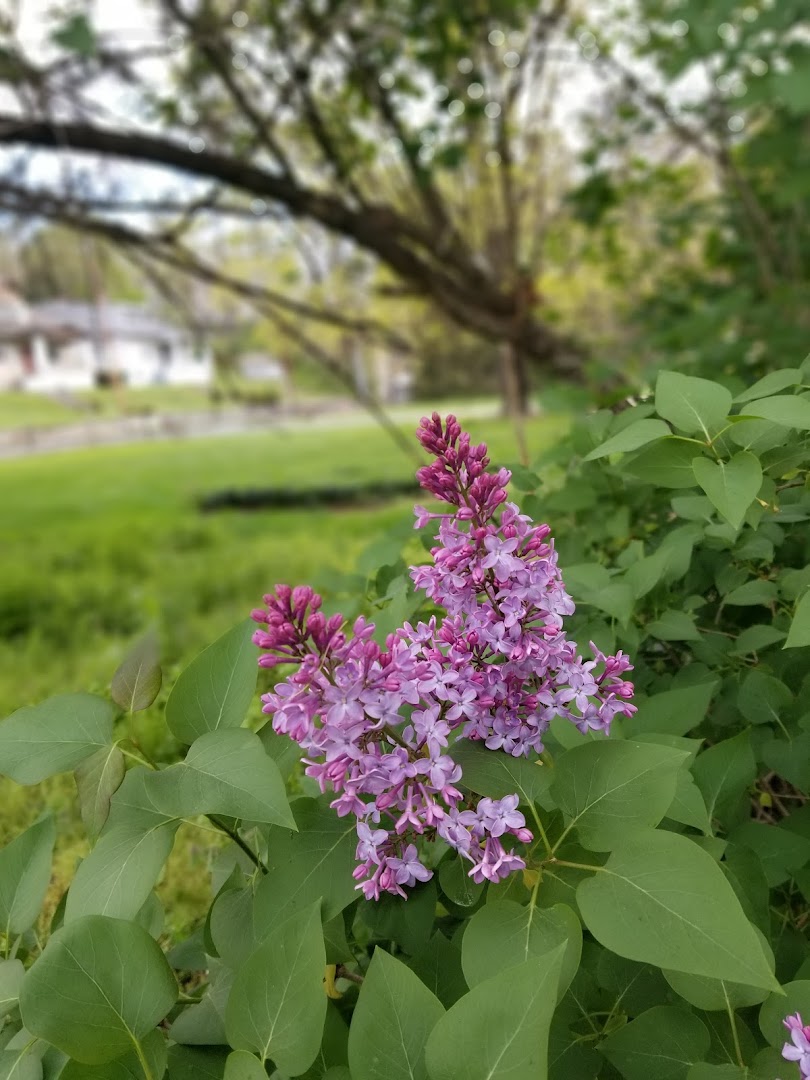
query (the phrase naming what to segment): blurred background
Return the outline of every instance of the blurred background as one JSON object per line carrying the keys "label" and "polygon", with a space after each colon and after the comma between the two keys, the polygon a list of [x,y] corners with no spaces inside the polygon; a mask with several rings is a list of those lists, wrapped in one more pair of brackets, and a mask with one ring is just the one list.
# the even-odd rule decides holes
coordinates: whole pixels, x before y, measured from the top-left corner
{"label": "blurred background", "polygon": [[[738,387],[773,368],[800,364],[810,336],[810,24],[806,0],[239,0],[98,0],[94,3],[0,0],[0,716],[59,691],[104,688],[131,641],[152,626],[159,634],[168,684],[197,651],[244,616],[277,581],[313,583],[354,611],[391,548],[411,537],[412,476],[419,462],[412,431],[424,410],[455,411],[500,463],[530,462],[564,435],[571,415],[644,395],[662,367],[712,377]],[[38,810],[26,793],[7,789],[0,833],[13,832]],[[143,746],[164,752],[163,699],[139,720]],[[54,806],[66,803],[63,779],[45,791]]]}

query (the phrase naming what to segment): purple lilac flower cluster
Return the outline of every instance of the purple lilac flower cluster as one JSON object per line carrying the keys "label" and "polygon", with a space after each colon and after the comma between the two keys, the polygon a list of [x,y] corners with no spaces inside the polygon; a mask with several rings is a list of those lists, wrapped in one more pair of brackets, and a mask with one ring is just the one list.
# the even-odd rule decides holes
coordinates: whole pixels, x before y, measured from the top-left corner
{"label": "purple lilac flower cluster", "polygon": [[790,1033],[791,1041],[784,1044],[782,1052],[782,1056],[787,1060],[795,1062],[799,1065],[801,1080],[810,1080],[810,1025],[804,1025],[801,1015],[797,1013],[789,1016],[783,1021],[784,1025]]}
{"label": "purple lilac flower cluster", "polygon": [[566,717],[581,729],[608,732],[614,715],[632,715],[632,684],[621,677],[632,666],[622,652],[608,658],[591,645],[596,660],[584,661],[561,627],[574,606],[563,585],[548,525],[535,525],[507,500],[508,470],[489,471],[486,445],[473,446],[452,415],[443,424],[436,414],[422,421],[417,438],[436,460],[417,472],[422,487],[455,508],[451,514],[435,514],[416,506],[417,529],[438,518],[438,545],[432,549],[434,565],[412,567],[411,578],[447,615],[400,628],[381,648],[373,639],[374,626],[360,617],[349,631],[341,616],[323,617],[320,598],[308,587],[279,586],[252,615],[261,626],[253,640],[264,651],[259,665],[295,664],[298,669],[262,699],[276,732],[287,734],[303,747],[306,773],[338,796],[331,804],[339,815],[356,815],[358,838],[356,877],[367,899],[385,892],[406,896],[405,889],[432,876],[419,856],[418,841],[441,838],[472,864],[468,874],[477,882],[498,881],[526,864],[521,856],[505,846],[510,836],[523,844],[533,840],[514,794],[499,800],[466,796],[460,791],[461,769],[452,758],[451,742],[463,737],[517,757],[543,752],[543,736],[554,716]]}

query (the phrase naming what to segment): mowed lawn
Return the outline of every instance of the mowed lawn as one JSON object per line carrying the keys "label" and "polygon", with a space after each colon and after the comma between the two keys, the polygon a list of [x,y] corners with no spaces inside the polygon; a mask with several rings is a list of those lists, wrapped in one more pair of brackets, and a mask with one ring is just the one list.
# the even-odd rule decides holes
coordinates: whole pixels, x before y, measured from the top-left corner
{"label": "mowed lawn", "polygon": [[[311,508],[202,514],[196,505],[199,497],[222,489],[268,487],[304,493],[313,489],[409,479],[416,466],[382,429],[367,423],[353,427],[330,427],[319,424],[249,436],[119,446],[0,462],[0,717],[60,692],[83,690],[105,693],[111,676],[132,640],[151,626],[159,632],[167,687],[194,655],[249,612],[276,582],[322,585],[327,596],[341,572],[353,569],[360,554],[392,528],[409,536],[412,499],[402,498],[373,506]],[[47,808],[74,819],[72,778],[58,778],[33,790],[0,781],[0,845]],[[187,894],[191,912],[206,883],[200,867],[188,862],[205,847],[181,841],[161,891],[172,892],[176,918],[186,919],[181,893]],[[180,751],[162,723],[166,688],[152,708],[131,721],[143,749],[165,760]],[[511,426],[500,418],[482,416],[480,405],[468,424],[474,439],[488,441],[498,464],[517,459]],[[568,424],[565,415],[548,415],[530,421],[531,450],[537,453],[555,441]],[[56,875],[65,874],[85,848],[76,828],[76,841],[59,853]],[[415,411],[401,427],[411,436],[419,413]],[[257,698],[252,719],[261,717]],[[200,834],[198,845],[212,837]]]}

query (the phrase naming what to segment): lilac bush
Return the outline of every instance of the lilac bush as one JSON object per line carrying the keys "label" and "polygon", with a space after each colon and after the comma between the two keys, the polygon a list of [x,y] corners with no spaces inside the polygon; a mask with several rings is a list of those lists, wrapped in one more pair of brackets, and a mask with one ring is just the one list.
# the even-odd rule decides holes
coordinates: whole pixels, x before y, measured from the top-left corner
{"label": "lilac bush", "polygon": [[411,567],[413,583],[444,613],[413,626],[407,622],[380,646],[373,640],[374,625],[361,617],[348,629],[341,614],[327,618],[320,612],[321,598],[308,587],[279,585],[251,615],[261,626],[253,640],[263,651],[260,666],[295,665],[296,670],[262,699],[276,732],[288,735],[303,748],[306,774],[337,795],[331,804],[339,816],[356,815],[358,837],[356,879],[368,899],[390,892],[404,897],[408,888],[432,875],[420,856],[420,843],[440,838],[471,864],[469,875],[475,882],[496,881],[527,865],[519,849],[508,844],[532,842],[516,794],[499,799],[465,797],[458,787],[463,772],[451,754],[457,738],[483,742],[491,751],[526,757],[543,752],[543,737],[554,717],[565,717],[583,731],[609,732],[613,717],[633,715],[633,685],[622,677],[632,666],[623,652],[607,657],[591,643],[594,660],[585,660],[563,629],[575,606],[565,590],[548,524],[536,525],[507,499],[508,469],[490,470],[486,444],[473,445],[452,414],[443,424],[437,413],[421,422],[417,438],[435,460],[417,472],[421,487],[454,509],[444,514],[416,506],[416,528],[438,527],[432,564]]}
{"label": "lilac bush", "polygon": [[[677,1062],[683,1076],[810,1077],[808,874],[810,584],[809,493],[802,468],[810,458],[810,366],[773,373],[734,401],[726,386],[664,371],[653,405],[590,417],[535,466],[547,479],[533,501],[547,505],[573,564],[567,583],[584,610],[574,613],[547,525],[534,525],[506,496],[509,472],[490,469],[484,446],[472,446],[454,419],[424,421],[418,436],[433,458],[419,479],[438,504],[417,510],[417,527],[434,535],[432,563],[410,571],[425,603],[417,617],[402,561],[379,568],[366,590],[385,604],[389,638],[366,621],[327,617],[312,589],[280,587],[253,616],[229,629],[179,673],[166,696],[156,640],[145,638],[125,656],[106,694],[62,693],[0,720],[0,777],[31,786],[72,771],[88,847],[60,900],[54,893],[53,846],[72,816],[45,814],[0,849],[0,1077],[71,1079],[116,1075],[155,1080],[205,1076],[378,1077],[381,1061],[389,1073],[435,1080],[638,1076],[639,1062]],[[211,902],[180,941],[164,927],[158,880],[176,842],[212,859]],[[264,701],[271,718],[255,732],[256,640],[279,681]],[[167,727],[162,756],[142,744],[142,717]],[[299,749],[313,789],[302,792],[295,762]],[[570,637],[600,640],[584,658]],[[540,487],[536,471],[526,469],[520,484]],[[627,656],[634,656],[637,714]]]}

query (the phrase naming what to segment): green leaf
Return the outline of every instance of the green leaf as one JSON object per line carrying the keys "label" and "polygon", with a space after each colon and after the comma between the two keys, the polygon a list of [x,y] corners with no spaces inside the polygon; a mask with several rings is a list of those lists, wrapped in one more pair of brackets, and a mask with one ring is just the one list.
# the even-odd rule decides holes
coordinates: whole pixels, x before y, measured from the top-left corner
{"label": "green leaf", "polygon": [[[75,1061],[69,1061],[58,1075],[59,1080],[144,1080],[144,1069],[135,1048],[111,1062],[97,1065],[81,1064]],[[149,1032],[140,1042],[142,1054],[150,1068],[153,1078],[162,1078],[166,1070],[167,1054],[166,1040],[162,1031],[157,1029]]]}
{"label": "green leaf", "polygon": [[[758,624],[749,627],[742,631],[737,638],[735,643],[731,650],[731,654],[738,655],[746,655],[760,651],[786,638],[785,633],[768,624]],[[810,635],[807,642],[810,643]]]}
{"label": "green leaf", "polygon": [[810,89],[807,84],[806,75],[806,68],[804,64],[799,63],[785,70],[779,71],[772,81],[773,91],[783,101],[786,108],[790,113],[800,117],[807,113],[810,108]]}
{"label": "green leaf", "polygon": [[[702,529],[692,524],[677,528],[666,536],[657,550],[650,556],[631,563],[626,573],[626,580],[637,599],[649,593],[660,581],[675,581],[684,575],[689,568],[695,543],[702,535]],[[687,498],[703,500],[703,496],[693,496]]]}
{"label": "green leaf", "polygon": [[316,1060],[303,1076],[301,1080],[322,1080],[335,1075],[334,1070],[345,1070],[346,1080],[350,1080],[349,1072],[347,1064],[349,1028],[347,1022],[333,1002],[330,1001],[327,1006],[322,1042]]}
{"label": "green leaf", "polygon": [[271,721],[267,721],[257,733],[267,754],[275,761],[284,780],[288,780],[295,767],[301,759],[302,750],[288,735],[274,733]]}
{"label": "green leaf", "polygon": [[510,483],[515,489],[521,492],[534,492],[541,482],[540,478],[532,471],[521,464],[517,463],[511,463],[506,466],[509,470],[511,474],[511,478]]}
{"label": "green leaf", "polygon": [[457,1002],[439,1021],[427,1041],[426,1059],[430,1080],[516,1080],[529,1077],[533,1080],[547,1080],[547,1053],[549,1028],[556,1001],[559,977],[565,946],[560,945],[540,968],[534,959],[510,968],[479,984]]}
{"label": "green leaf", "polygon": [[228,1055],[227,1051],[219,1048],[206,1048],[205,1050],[178,1046],[171,1046],[168,1056],[168,1080],[223,1080],[226,1062]]}
{"label": "green leaf", "polygon": [[714,1064],[701,1062],[693,1065],[689,1070],[686,1080],[756,1080],[755,1076],[746,1068],[729,1063],[721,1064]]}
{"label": "green leaf", "polygon": [[452,857],[443,859],[438,870],[439,883],[443,893],[451,902],[461,907],[465,908],[474,906],[481,897],[484,889],[484,883],[475,883],[469,875],[469,863],[456,854]]}
{"label": "green leaf", "polygon": [[82,13],[75,13],[68,16],[61,26],[55,29],[50,36],[51,41],[83,57],[89,57],[95,55],[97,48],[95,32],[86,15]]}
{"label": "green leaf", "polygon": [[668,425],[659,420],[651,419],[642,419],[631,424],[589,453],[583,460],[587,461],[594,460],[611,454],[636,450],[660,438],[671,435],[671,431]]}
{"label": "green leaf", "polygon": [[685,520],[705,523],[711,521],[714,512],[711,502],[704,496],[689,495],[673,497],[671,502],[673,510],[677,515]]}
{"label": "green leaf", "polygon": [[258,674],[257,653],[252,641],[255,624],[248,619],[234,627],[194,659],[178,678],[166,703],[166,721],[171,731],[179,741],[190,744],[202,735],[219,729],[241,726],[255,692]]}
{"label": "green leaf", "polygon": [[514,793],[519,793],[521,803],[529,805],[535,802],[542,802],[547,795],[552,777],[550,769],[538,761],[530,761],[487,749],[483,744],[461,739],[453,745],[453,758],[462,769],[461,786],[466,787],[478,794],[498,799]]}
{"label": "green leaf", "polygon": [[19,835],[0,851],[0,930],[9,942],[11,938],[27,931],[35,922],[40,912],[50,879],[52,855],[55,839],[55,828],[52,816],[46,816]]}
{"label": "green leaf", "polygon": [[739,798],[756,777],[756,763],[751,745],[749,732],[745,731],[730,739],[725,740],[699,754],[692,769],[695,780],[703,795],[710,818],[722,813],[728,803]]}
{"label": "green leaf", "polygon": [[0,1051],[0,1080],[43,1080],[43,1070],[40,1058],[32,1051],[24,1047],[19,1050],[8,1050]]}
{"label": "green leaf", "polygon": [[792,784],[807,794],[810,794],[810,731],[787,740],[783,738],[774,738],[763,743],[759,748],[759,757],[763,764],[776,772],[778,776]]}
{"label": "green leaf", "polygon": [[231,1053],[227,1060],[225,1069],[224,1080],[267,1080],[267,1073],[264,1067],[254,1055],[243,1050],[236,1050]]}
{"label": "green leaf", "polygon": [[326,962],[319,909],[321,902],[315,902],[295,914],[275,930],[237,973],[226,1010],[226,1028],[232,1048],[257,1052],[263,1062],[271,1058],[279,1071],[292,1075],[304,1072],[316,1058],[322,1039],[327,1000],[323,985]]}
{"label": "green leaf", "polygon": [[743,716],[753,724],[778,723],[781,715],[793,702],[793,695],[790,690],[782,681],[755,669],[748,674],[741,685],[738,697],[738,707]]}
{"label": "green leaf", "polygon": [[[745,450],[751,451],[763,458],[772,451],[779,449],[778,461],[784,461],[785,443],[785,430],[779,425],[767,420],[755,418],[744,419],[734,418],[735,421],[727,433],[730,442]],[[764,466],[765,471],[771,470]]]}
{"label": "green leaf", "polygon": [[255,897],[254,916],[258,940],[262,940],[273,927],[296,911],[309,906],[315,898],[321,897],[323,902],[322,920],[329,921],[357,898],[353,876],[357,838],[354,819],[338,818],[326,802],[309,799],[295,800],[292,808],[298,828],[297,833],[276,827],[271,831],[267,864],[269,872],[261,878]]}
{"label": "green leaf", "polygon": [[612,581],[611,575],[607,568],[599,563],[581,563],[567,566],[564,571],[564,578],[567,590],[576,596],[607,587]]}
{"label": "green leaf", "polygon": [[719,685],[718,680],[663,692],[655,695],[640,704],[637,713],[632,717],[625,719],[624,729],[628,738],[648,731],[669,733],[675,735],[684,735],[698,727],[705,717],[711,699]]}
{"label": "green leaf", "polygon": [[119,747],[114,744],[97,751],[79,765],[75,772],[82,821],[89,836],[93,838],[98,835],[106,822],[109,815],[111,799],[124,779],[125,771],[125,758]]}
{"label": "green leaf", "polygon": [[744,406],[743,413],[747,416],[752,416],[766,419],[786,427],[806,431],[810,430],[810,401],[796,395],[777,395],[750,402]]}
{"label": "green leaf", "polygon": [[729,842],[725,850],[721,868],[732,886],[749,920],[761,931],[768,932],[770,925],[769,890],[764,869],[758,856],[749,848]]}
{"label": "green leaf", "polygon": [[360,912],[363,920],[372,930],[373,938],[377,940],[392,941],[410,955],[416,954],[429,941],[435,920],[437,895],[435,879],[419,884],[409,891],[407,899],[391,895],[383,895],[375,902],[362,904]]}
{"label": "green leaf", "polygon": [[211,943],[207,945],[207,950],[221,957],[225,963],[238,968],[246,960],[257,945],[265,938],[272,928],[273,922],[268,923],[266,934],[258,935],[254,921],[254,893],[252,887],[236,889],[230,888],[224,889],[216,897],[208,915]]}
{"label": "green leaf", "polygon": [[253,822],[274,824],[296,830],[295,820],[290,809],[283,780],[276,764],[265,751],[257,735],[247,730],[230,728],[214,731],[199,737],[191,746],[183,762],[147,778],[148,789],[155,805],[170,817],[186,818],[204,814],[220,814]]}
{"label": "green leaf", "polygon": [[664,641],[675,641],[702,640],[695,625],[694,618],[685,612],[671,609],[663,612],[660,617],[647,624],[646,629],[650,635]]}
{"label": "green leaf", "polygon": [[375,951],[359,995],[350,1027],[348,1049],[349,1067],[353,1080],[427,1080],[425,1049],[429,1035],[444,1013],[443,1005],[408,967],[378,947]]}
{"label": "green leaf", "polygon": [[210,966],[211,982],[207,991],[200,1002],[185,1009],[174,1020],[169,1031],[169,1036],[173,1042],[186,1045],[228,1045],[228,1040],[225,1029],[225,1009],[233,985],[234,973],[228,968],[212,962]]}
{"label": "green leaf", "polygon": [[723,603],[727,605],[736,606],[770,605],[777,599],[778,591],[776,583],[762,579],[748,581],[729,592],[724,598]]}
{"label": "green leaf", "polygon": [[660,745],[607,740],[584,744],[561,755],[555,766],[552,793],[569,829],[575,826],[581,845],[592,850],[606,851],[622,841],[630,830],[655,826],[662,820],[675,795],[678,773],[687,756],[684,752]]}
{"label": "green leaf", "polygon": [[441,931],[437,931],[425,947],[410,960],[411,969],[447,1009],[466,993],[468,988],[463,975],[460,950],[446,938]]}
{"label": "green leaf", "polygon": [[341,963],[352,958],[352,949],[348,942],[345,921],[342,914],[324,924],[323,930],[327,961],[327,964],[336,964]]}
{"label": "green leaf", "polygon": [[156,892],[152,891],[149,895],[133,921],[142,926],[154,939],[159,940],[165,925],[165,913],[161,902]]}
{"label": "green leaf", "polygon": [[153,634],[148,634],[139,640],[127,654],[112,678],[111,695],[115,703],[124,710],[130,713],[147,709],[155,700],[162,686],[162,674],[159,661],[158,641]]}
{"label": "green leaf", "polygon": [[487,904],[474,914],[467,924],[462,941],[462,965],[467,985],[472,988],[505,969],[534,959],[538,970],[542,967],[542,959],[561,945],[565,946],[562,963],[558,996],[562,997],[579,967],[582,948],[582,931],[579,919],[570,907],[560,904],[540,910],[533,902],[524,906],[511,901],[505,900]]}
{"label": "green leaf", "polygon": [[741,403],[765,397],[802,382],[802,375],[800,369],[780,369],[768,373],[743,392],[734,397],[734,403]]}
{"label": "green leaf", "polygon": [[798,602],[784,647],[784,649],[810,646],[810,590]]}
{"label": "green leaf", "polygon": [[147,899],[173,846],[176,824],[165,824],[146,830],[138,823],[130,825],[119,825],[104,833],[90,854],[79,866],[68,893],[65,911],[65,924],[89,915],[103,915],[120,919],[134,919]]}
{"label": "green leaf", "polygon": [[581,594],[578,598],[581,602],[595,607],[614,618],[624,625],[628,623],[633,613],[635,598],[633,590],[629,584],[622,582],[614,582],[600,589]]}
{"label": "green leaf", "polygon": [[687,434],[702,434],[707,441],[724,425],[732,404],[732,394],[724,387],[712,381],[667,371],[660,373],[656,384],[655,403],[658,414]]}
{"label": "green leaf", "polygon": [[734,830],[730,837],[730,841],[748,847],[759,856],[770,887],[775,888],[787,881],[792,875],[810,862],[810,839],[798,833],[783,827],[771,825],[763,822],[747,821]]}
{"label": "green leaf", "polygon": [[720,514],[737,530],[742,523],[746,512],[758,493],[762,484],[762,470],[758,459],[751,451],[738,451],[728,462],[713,462],[705,457],[695,457],[693,467],[695,478]]}
{"label": "green leaf", "polygon": [[763,1003],[759,1016],[759,1025],[763,1035],[770,1045],[780,1049],[788,1038],[783,1022],[785,1017],[798,1012],[805,1018],[810,1014],[810,981],[799,980],[783,984],[779,993],[772,993]]}
{"label": "green leaf", "polygon": [[0,724],[0,773],[23,785],[36,784],[52,775],[73,769],[83,760],[112,741],[114,713],[110,703],[92,694],[61,694],[37,705],[20,709]]}
{"label": "green leaf", "polygon": [[699,1019],[685,1009],[671,1006],[656,1006],[643,1013],[600,1044],[599,1048],[626,1080],[684,1080],[691,1065],[702,1060],[708,1052],[710,1044],[709,1031]]}
{"label": "green leaf", "polygon": [[692,463],[695,456],[695,443],[674,437],[670,437],[659,441],[651,447],[640,452],[630,461],[622,465],[623,471],[651,485],[667,488],[691,488],[696,486]]}
{"label": "green leaf", "polygon": [[[734,1010],[760,1004],[768,995],[768,990],[761,987],[753,987],[706,977],[665,970],[662,974],[675,992],[692,1006],[705,1011],[721,1011]],[[763,934],[761,940],[763,950],[770,964],[773,965],[773,953]]]}
{"label": "green leaf", "polygon": [[599,986],[610,992],[613,1002],[618,999],[617,1008],[631,1016],[636,1016],[657,1005],[669,1004],[671,1000],[669,987],[659,969],[648,965],[641,965],[603,949],[599,949],[595,971],[590,967],[589,972],[594,974]]}
{"label": "green leaf", "polygon": [[176,1001],[177,989],[175,978],[158,945],[140,926],[117,920],[91,916],[60,929],[50,940],[45,950],[25,976],[20,997],[20,1009],[24,1025],[34,1035],[51,1043],[81,1063],[102,1064],[126,1053],[164,1018]]}
{"label": "green leaf", "polygon": [[22,962],[18,959],[0,960],[0,1020],[16,1007],[20,989],[25,972]]}
{"label": "green leaf", "polygon": [[114,829],[121,827],[132,829],[139,828],[145,832],[158,827],[169,824],[173,821],[173,816],[156,805],[154,794],[156,787],[156,779],[160,776],[159,772],[148,767],[139,765],[128,770],[121,785],[112,798],[108,820],[103,831],[105,836]]}
{"label": "green leaf", "polygon": [[639,599],[646,595],[659,583],[667,568],[667,553],[659,549],[652,555],[638,560],[628,567],[625,577],[633,592],[634,598]]}
{"label": "green leaf", "polygon": [[774,989],[775,981],[753,927],[746,918],[733,891],[714,859],[689,839],[670,832],[652,831],[630,838],[622,848],[615,850],[602,870],[579,884],[576,895],[584,922],[599,943],[621,956],[669,969]]}
{"label": "green leaf", "polygon": [[675,797],[664,815],[667,819],[691,826],[699,830],[706,836],[711,835],[711,824],[702,794],[697,787],[691,774],[684,768],[678,773]]}

